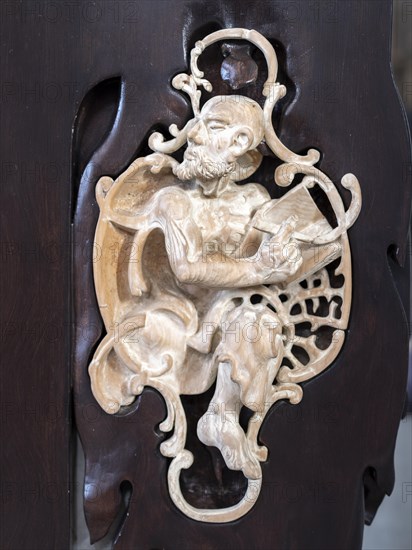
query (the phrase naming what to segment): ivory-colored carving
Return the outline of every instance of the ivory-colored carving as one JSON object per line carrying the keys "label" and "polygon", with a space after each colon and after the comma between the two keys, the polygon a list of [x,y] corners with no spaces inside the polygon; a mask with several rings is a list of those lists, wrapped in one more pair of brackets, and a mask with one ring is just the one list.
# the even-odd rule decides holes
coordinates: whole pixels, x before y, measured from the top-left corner
{"label": "ivory-colored carving", "polygon": [[[340,183],[353,194],[347,211],[333,182],[316,167],[320,153],[312,149],[304,156],[296,155],[281,143],[271,123],[274,104],[285,94],[285,87],[276,82],[277,60],[271,44],[255,30],[225,29],[209,35],[191,51],[191,74],[176,75],[172,86],[190,95],[194,116],[181,130],[171,125],[169,142],[157,132],[148,139],[154,154],[138,159],[115,181],[106,176],[97,183],[96,194],[100,210],[95,239],[103,255],[94,264],[96,293],[107,333],[98,348],[89,367],[93,395],[109,415],[132,403],[147,385],[158,390],[165,400],[168,415],[159,428],[174,435],[160,446],[162,455],[173,458],[168,473],[169,493],[176,506],[189,517],[204,522],[228,522],[243,516],[256,503],[262,482],[261,463],[266,460],[268,450],[258,443],[258,432],[269,408],[281,398],[296,404],[303,398],[300,383],[316,376],[332,363],[342,347],[351,304],[351,264],[347,231],[359,214],[361,203],[360,185],[354,175],[346,174]],[[198,423],[197,436],[205,445],[218,447],[229,469],[242,471],[248,479],[248,491],[237,505],[222,509],[196,509],[183,498],[179,482],[180,471],[191,466],[194,457],[185,448],[187,423],[179,395],[204,393],[216,381],[216,389],[209,409]],[[223,39],[245,39],[258,46],[265,56],[269,75],[263,91],[264,107],[243,95],[214,97],[201,106],[201,88],[213,90],[196,63],[206,46]],[[292,188],[275,201],[259,182],[238,184],[255,173],[263,159],[257,148],[264,141],[281,162],[274,174],[275,185]],[[315,185],[322,190],[337,221],[334,227],[320,211],[310,192]],[[239,412],[244,405],[254,413],[245,432],[239,424]],[[182,164],[171,155],[185,146]],[[296,176],[302,175],[300,183],[294,184]]]}

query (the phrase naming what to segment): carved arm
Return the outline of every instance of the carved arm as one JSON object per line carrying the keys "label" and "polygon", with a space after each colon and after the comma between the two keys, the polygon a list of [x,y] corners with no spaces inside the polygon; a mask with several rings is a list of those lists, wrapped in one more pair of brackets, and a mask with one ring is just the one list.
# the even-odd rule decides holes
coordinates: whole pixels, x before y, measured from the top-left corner
{"label": "carved arm", "polygon": [[207,287],[228,288],[235,288],[282,282],[297,271],[302,262],[301,254],[296,254],[298,244],[294,242],[294,258],[287,254],[287,246],[292,243],[291,239],[294,228],[294,220],[290,219],[285,220],[278,232],[271,238],[264,240],[255,254],[249,257],[242,257],[230,256],[221,251],[210,252],[204,242],[199,228],[194,221],[190,214],[191,205],[190,200],[183,190],[176,188],[172,188],[157,198],[157,207],[153,209],[156,219],[152,222],[161,227],[165,236],[166,248],[172,270],[179,281],[183,283],[196,284]]}

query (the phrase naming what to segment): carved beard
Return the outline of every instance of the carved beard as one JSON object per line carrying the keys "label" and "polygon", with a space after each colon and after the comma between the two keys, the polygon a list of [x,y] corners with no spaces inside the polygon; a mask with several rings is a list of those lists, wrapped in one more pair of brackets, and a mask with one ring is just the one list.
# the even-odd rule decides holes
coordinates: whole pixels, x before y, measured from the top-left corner
{"label": "carved beard", "polygon": [[184,158],[183,162],[173,169],[174,174],[181,180],[185,181],[196,178],[200,180],[214,180],[222,178],[233,171],[235,167],[235,163],[230,163],[220,157],[213,157],[209,155],[207,148],[200,146],[192,147],[194,146],[188,148],[185,154],[189,153],[189,158]]}

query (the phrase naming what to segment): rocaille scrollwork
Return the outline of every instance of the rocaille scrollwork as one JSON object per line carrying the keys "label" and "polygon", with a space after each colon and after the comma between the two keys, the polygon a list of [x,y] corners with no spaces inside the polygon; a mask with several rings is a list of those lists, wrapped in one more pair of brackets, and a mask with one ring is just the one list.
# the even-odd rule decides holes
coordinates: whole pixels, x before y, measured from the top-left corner
{"label": "rocaille scrollwork", "polygon": [[[343,345],[351,304],[351,263],[347,231],[359,214],[361,203],[360,185],[353,174],[344,175],[340,184],[353,195],[347,211],[333,182],[315,166],[320,153],[312,148],[303,156],[291,152],[278,138],[272,125],[272,112],[277,101],[285,95],[285,87],[277,82],[277,59],[271,43],[255,30],[225,29],[210,34],[191,51],[191,74],[178,74],[171,84],[189,96],[194,115],[181,131],[174,125],[169,128],[172,139],[168,140],[158,132],[151,135],[148,143],[154,154],[136,160],[115,181],[107,176],[97,182],[96,193],[100,211],[95,240],[103,254],[94,265],[96,293],[107,333],[95,353],[89,369],[94,397],[109,415],[132,403],[147,385],[161,392],[167,407],[167,418],[160,424],[160,430],[174,434],[160,446],[161,454],[172,459],[168,473],[169,494],[177,507],[192,519],[208,522],[228,522],[243,516],[256,503],[262,483],[261,462],[266,460],[268,449],[258,443],[259,430],[269,408],[281,398],[296,404],[303,398],[300,383],[315,377],[332,363]],[[180,395],[202,394],[216,382],[215,392],[209,409],[197,424],[197,436],[204,445],[218,447],[229,469],[242,471],[248,480],[248,489],[237,505],[220,509],[198,509],[186,502],[179,484],[180,471],[191,466],[194,456],[185,449],[187,422]],[[201,106],[201,89],[213,90],[198,67],[198,58],[207,46],[224,39],[245,39],[260,49],[266,60],[269,75],[263,89],[263,106],[243,95],[214,96]],[[273,199],[260,183],[237,183],[254,175],[263,158],[257,147],[263,142],[281,162],[274,172],[275,185],[292,188],[279,199]],[[334,222],[319,209],[312,190],[318,188],[333,214]],[[246,407],[253,412],[245,432],[239,422],[240,408]],[[179,163],[171,154],[184,147],[183,161]]]}

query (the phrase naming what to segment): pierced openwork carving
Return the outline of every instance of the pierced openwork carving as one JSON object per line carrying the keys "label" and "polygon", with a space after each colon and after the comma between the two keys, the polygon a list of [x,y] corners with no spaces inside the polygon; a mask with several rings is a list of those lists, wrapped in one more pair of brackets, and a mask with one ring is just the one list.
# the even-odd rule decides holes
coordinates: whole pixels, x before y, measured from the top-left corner
{"label": "pierced openwork carving", "polygon": [[[347,229],[355,222],[361,207],[361,191],[355,175],[345,174],[340,184],[353,195],[347,211],[333,182],[315,166],[320,153],[312,148],[303,156],[291,152],[278,138],[272,124],[272,112],[277,101],[285,95],[285,87],[277,82],[277,59],[272,45],[256,30],[223,29],[197,43],[191,54],[191,74],[178,74],[171,83],[190,97],[194,117],[180,130],[174,125],[169,128],[171,140],[157,132],[150,136],[149,146],[155,153],[136,160],[114,181],[109,177],[100,178],[95,189],[100,211],[95,240],[102,254],[94,265],[95,287],[107,334],[102,340],[89,367],[94,396],[106,412],[113,415],[132,403],[147,385],[159,391],[167,404],[167,417],[159,427],[164,432],[174,432],[161,446],[161,454],[172,459],[168,472],[169,493],[176,506],[189,517],[204,522],[225,522],[237,519],[253,507],[262,483],[261,463],[267,459],[268,449],[258,443],[258,432],[270,407],[281,398],[296,404],[303,398],[300,383],[315,377],[332,363],[343,345],[351,304],[351,265]],[[197,436],[206,446],[218,447],[228,468],[244,472],[249,486],[242,500],[232,507],[217,509],[197,509],[184,499],[179,482],[181,469],[190,468],[194,457],[186,448],[187,422],[180,395],[202,394],[216,382],[215,392],[209,409],[198,422]],[[205,48],[220,40],[245,39],[263,51],[269,74],[263,90],[263,106],[243,95],[215,96],[202,105],[201,89],[213,91],[197,63]],[[263,142],[282,162],[274,172],[275,185],[291,188],[279,199],[273,199],[260,183],[237,183],[254,175],[263,158],[257,147]],[[239,423],[239,410],[244,406],[253,412],[245,431]],[[181,164],[171,155],[185,146]],[[319,196],[327,207],[319,208]]]}

